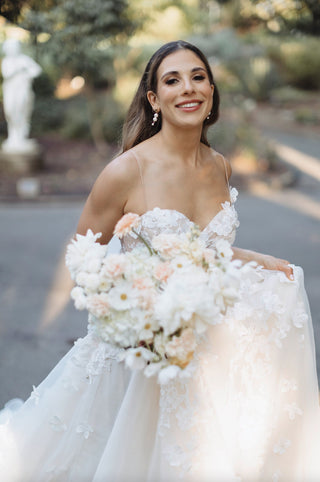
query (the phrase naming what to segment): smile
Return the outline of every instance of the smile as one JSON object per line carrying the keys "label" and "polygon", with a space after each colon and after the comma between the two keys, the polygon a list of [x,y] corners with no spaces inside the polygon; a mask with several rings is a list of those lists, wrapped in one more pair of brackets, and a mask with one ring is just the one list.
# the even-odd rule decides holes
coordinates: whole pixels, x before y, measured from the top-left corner
{"label": "smile", "polygon": [[201,102],[197,101],[197,102],[195,101],[193,102],[189,102],[177,105],[178,108],[192,108],[197,107],[201,105]]}

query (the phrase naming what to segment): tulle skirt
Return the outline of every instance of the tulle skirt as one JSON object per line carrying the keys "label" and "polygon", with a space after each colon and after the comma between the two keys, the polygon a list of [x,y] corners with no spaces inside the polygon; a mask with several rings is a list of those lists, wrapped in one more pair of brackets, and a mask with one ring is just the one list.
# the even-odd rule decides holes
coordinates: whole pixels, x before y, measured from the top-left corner
{"label": "tulle skirt", "polygon": [[12,413],[9,406],[2,414],[0,429],[0,481],[5,482],[166,482],[182,480],[190,482],[255,482],[313,482],[320,480],[320,417],[313,331],[308,304],[303,285],[302,268],[294,267],[295,282],[287,280],[283,273],[264,270],[242,280],[239,301],[229,310],[222,323],[211,328],[195,353],[192,378],[175,380],[160,386],[154,378],[147,378],[140,372],[132,372],[117,360],[116,350],[100,340],[92,333],[79,340],[20,408]]}

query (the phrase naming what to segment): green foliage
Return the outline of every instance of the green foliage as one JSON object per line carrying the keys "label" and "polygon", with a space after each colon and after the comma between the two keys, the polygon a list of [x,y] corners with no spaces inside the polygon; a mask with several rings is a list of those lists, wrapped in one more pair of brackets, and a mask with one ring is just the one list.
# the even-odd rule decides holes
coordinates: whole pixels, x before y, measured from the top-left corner
{"label": "green foliage", "polygon": [[21,9],[26,1],[27,0],[1,0],[0,5],[0,15],[4,17],[11,22],[13,22],[17,21],[21,11]]}
{"label": "green foliage", "polygon": [[65,116],[65,107],[63,101],[57,99],[53,97],[37,97],[35,101],[31,124],[31,135],[36,136],[42,135],[48,132],[52,132],[53,131],[57,132],[59,128],[61,128],[63,124]]}
{"label": "green foliage", "polygon": [[54,82],[46,72],[42,71],[42,73],[37,77],[33,80],[33,90],[37,98],[38,97],[52,97],[54,96],[55,88]]}
{"label": "green foliage", "polygon": [[259,131],[254,126],[252,122],[248,117],[245,109],[240,109],[236,119],[230,119],[229,116],[220,119],[217,124],[212,127],[208,132],[208,137],[209,143],[219,152],[223,152],[226,156],[231,156],[235,153],[243,152],[246,157],[250,157],[257,167],[264,168],[271,165],[274,161],[274,152],[270,147],[269,142],[264,139]]}
{"label": "green foliage", "polygon": [[122,110],[118,103],[114,100],[112,96],[106,92],[102,92],[98,95],[94,95],[91,97],[77,96],[65,102],[65,113],[63,125],[61,126],[60,133],[67,138],[76,138],[89,139],[93,140],[97,143],[105,141],[114,144],[120,142],[122,124],[124,119]]}
{"label": "green foliage", "polygon": [[243,43],[234,30],[230,28],[223,28],[212,34],[202,35],[192,35],[188,37],[188,40],[196,45],[210,58],[216,58],[225,63],[232,60],[238,59],[242,52],[243,48],[242,45]]}
{"label": "green foliage", "polygon": [[320,114],[313,109],[309,107],[300,107],[294,111],[294,117],[297,122],[308,125],[319,125],[320,123]]}
{"label": "green foliage", "polygon": [[270,97],[273,104],[280,106],[286,106],[298,102],[302,102],[308,99],[308,93],[302,90],[293,87],[289,85],[286,85],[279,88],[274,89],[271,93]]}
{"label": "green foliage", "polygon": [[112,95],[106,92],[94,93],[90,96],[80,95],[63,100],[56,99],[52,96],[37,96],[32,121],[32,135],[39,136],[52,132],[59,134],[63,137],[71,139],[78,138],[92,140],[96,143],[108,142],[114,144],[120,142],[122,123],[123,125],[124,115],[120,106],[113,98]]}
{"label": "green foliage", "polygon": [[294,33],[299,32],[310,35],[319,36],[320,32],[320,4],[319,0],[267,0],[233,0],[230,2],[232,13],[232,22],[234,27],[244,29],[249,29],[261,25],[265,26],[267,30],[277,33]]}
{"label": "green foliage", "polygon": [[40,76],[34,79],[33,84],[33,89],[35,93],[35,103],[33,112],[31,125],[32,129],[32,135],[40,135],[49,131],[56,130],[62,126],[65,113],[63,102],[55,98],[54,95],[55,87],[53,82],[45,72],[42,72]]}
{"label": "green foliage", "polygon": [[226,86],[224,83],[224,90],[238,91],[249,97],[259,101],[263,101],[269,99],[270,91],[281,84],[281,80],[273,62],[266,57],[264,47],[256,41],[254,42],[246,42],[246,39],[239,36],[231,29],[222,29],[216,33],[208,36],[195,36],[191,37],[190,41],[195,43],[198,47],[204,51],[211,61],[214,72],[216,63],[218,72],[221,65],[231,74],[232,85]]}
{"label": "green foliage", "polygon": [[[96,143],[107,141],[114,142],[119,136],[119,125],[123,118],[120,107],[112,98],[112,89],[116,82],[115,62],[123,45],[142,20],[130,10],[129,0],[30,0],[29,7],[22,12],[20,26],[30,31],[33,54],[45,72],[35,82],[36,100],[32,128],[35,135],[54,130],[67,137],[78,137],[91,138]],[[82,76],[85,80],[84,95],[71,98],[67,100],[59,100],[54,97],[54,86],[63,75],[67,77]]]}
{"label": "green foliage", "polygon": [[285,81],[295,87],[308,90],[315,90],[320,88],[320,57],[319,40],[308,37],[298,39],[291,39],[283,41],[280,45],[275,41],[270,42],[267,51],[269,56],[277,63],[278,67],[282,74]]}
{"label": "green foliage", "polygon": [[116,55],[116,45],[124,41],[134,32],[135,24],[129,19],[128,0],[56,0],[51,9],[45,9],[39,4],[26,11],[20,25],[30,31],[39,61],[43,57],[45,63],[53,63],[60,73],[65,72],[72,76],[81,75],[91,84],[104,81],[110,85],[114,82],[113,60]]}
{"label": "green foliage", "polygon": [[268,100],[272,89],[280,85],[280,78],[273,64],[268,58],[261,56],[257,57],[249,58],[243,58],[238,61],[229,63],[228,66],[231,72],[237,76],[241,84],[243,93],[248,96],[253,98],[258,101],[263,101]]}

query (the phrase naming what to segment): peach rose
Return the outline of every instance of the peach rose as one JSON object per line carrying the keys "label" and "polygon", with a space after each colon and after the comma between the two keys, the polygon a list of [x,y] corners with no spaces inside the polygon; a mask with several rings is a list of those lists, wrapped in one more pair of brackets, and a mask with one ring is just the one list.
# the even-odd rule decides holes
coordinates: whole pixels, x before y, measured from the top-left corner
{"label": "peach rose", "polygon": [[155,277],[160,281],[162,281],[166,282],[171,275],[174,271],[171,265],[167,262],[162,262],[164,263],[159,263],[156,267],[154,273]]}
{"label": "peach rose", "polygon": [[103,293],[104,294],[99,294],[91,296],[88,298],[87,307],[88,311],[98,318],[108,316],[109,312],[109,306],[108,299],[107,295]]}
{"label": "peach rose", "polygon": [[208,248],[207,248],[203,250],[203,258],[206,263],[210,264],[215,263],[215,252],[212,250]]}
{"label": "peach rose", "polygon": [[144,290],[152,288],[154,286],[152,282],[149,278],[136,278],[133,283],[133,287],[138,289],[139,290]]}
{"label": "peach rose", "polygon": [[112,278],[120,276],[125,272],[127,266],[127,262],[125,256],[122,254],[109,254],[105,259],[104,263],[103,274]]}
{"label": "peach rose", "polygon": [[174,256],[180,253],[182,248],[183,243],[181,239],[177,235],[168,233],[161,233],[153,238],[152,243],[154,249],[158,251],[162,254],[166,256]]}
{"label": "peach rose", "polygon": [[118,221],[115,227],[113,234],[117,236],[120,240],[121,239],[133,229],[138,226],[140,221],[140,217],[138,214],[132,213],[127,213]]}
{"label": "peach rose", "polygon": [[182,332],[181,336],[174,336],[172,340],[166,345],[166,353],[170,360],[171,364],[175,364],[181,368],[185,368],[189,363],[192,359],[196,346],[196,342],[194,334],[191,328],[187,328]]}

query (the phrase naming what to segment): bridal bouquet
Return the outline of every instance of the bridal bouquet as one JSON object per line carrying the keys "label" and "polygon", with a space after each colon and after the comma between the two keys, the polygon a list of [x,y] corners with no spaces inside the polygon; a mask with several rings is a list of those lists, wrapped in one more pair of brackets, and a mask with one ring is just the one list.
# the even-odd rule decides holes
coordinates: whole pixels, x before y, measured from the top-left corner
{"label": "bridal bouquet", "polygon": [[187,233],[175,234],[160,234],[147,241],[139,233],[140,216],[130,213],[123,216],[116,226],[114,233],[120,238],[129,233],[140,240],[139,246],[129,252],[117,254],[108,254],[108,247],[97,242],[101,234],[93,234],[90,229],[85,236],[79,235],[68,245],[66,259],[67,265],[76,284],[71,293],[77,309],[87,309],[89,313],[89,326],[102,340],[123,349],[120,356],[131,369],[143,369],[146,376],[157,375],[159,383],[165,383],[177,376],[189,376],[192,372],[192,363],[197,347],[209,326],[221,323],[227,307],[233,304],[237,297],[240,273],[244,269],[238,261],[232,261],[232,252],[229,242],[222,240],[218,241],[214,250],[205,247],[200,237],[200,230],[194,225]]}

